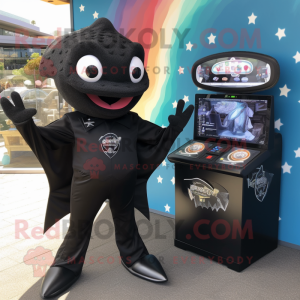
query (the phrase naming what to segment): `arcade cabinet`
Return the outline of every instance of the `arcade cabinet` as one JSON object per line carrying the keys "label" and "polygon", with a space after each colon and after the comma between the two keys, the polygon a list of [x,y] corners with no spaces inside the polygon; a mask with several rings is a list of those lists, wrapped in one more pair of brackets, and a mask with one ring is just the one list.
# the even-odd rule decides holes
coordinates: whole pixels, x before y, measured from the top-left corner
{"label": "arcade cabinet", "polygon": [[195,94],[194,138],[170,154],[167,159],[175,164],[175,246],[198,254],[223,264],[236,271],[241,271],[277,247],[278,235],[282,143],[281,134],[274,132],[274,101],[273,96],[253,94],[248,93],[264,90],[272,87],[277,83],[279,76],[279,65],[274,58],[256,53],[248,52],[226,52],[199,59],[193,66],[192,77],[195,84],[202,89],[223,92],[215,94]]}

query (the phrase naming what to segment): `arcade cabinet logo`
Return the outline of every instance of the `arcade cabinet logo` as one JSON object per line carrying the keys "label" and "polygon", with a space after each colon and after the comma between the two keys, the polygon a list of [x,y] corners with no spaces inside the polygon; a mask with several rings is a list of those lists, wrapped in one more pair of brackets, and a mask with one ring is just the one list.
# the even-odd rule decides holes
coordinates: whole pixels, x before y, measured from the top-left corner
{"label": "arcade cabinet logo", "polygon": [[200,206],[200,207],[210,209],[218,211],[221,207],[222,210],[226,211],[229,201],[229,192],[221,192],[217,189],[213,187],[205,181],[198,178],[194,178],[192,179],[183,179],[190,182],[188,189],[188,193],[191,200],[194,201],[196,208]]}
{"label": "arcade cabinet logo", "polygon": [[251,179],[249,178],[247,179],[248,183],[248,188],[250,187],[254,188],[256,198],[261,202],[263,201],[267,193],[270,183],[271,185],[272,178],[274,174],[266,172],[263,169],[263,165],[261,165],[257,172],[252,173],[252,177]]}
{"label": "arcade cabinet logo", "polygon": [[120,147],[121,137],[116,137],[118,136],[113,133],[108,133],[100,137],[99,141],[101,145],[103,151],[110,159],[118,152]]}

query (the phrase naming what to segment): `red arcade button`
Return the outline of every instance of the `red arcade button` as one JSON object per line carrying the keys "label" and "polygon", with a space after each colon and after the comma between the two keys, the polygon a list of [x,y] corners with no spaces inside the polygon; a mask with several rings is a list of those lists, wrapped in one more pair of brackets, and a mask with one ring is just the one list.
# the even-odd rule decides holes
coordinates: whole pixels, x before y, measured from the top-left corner
{"label": "red arcade button", "polygon": [[205,158],[209,160],[213,158],[213,156],[211,155],[210,155]]}

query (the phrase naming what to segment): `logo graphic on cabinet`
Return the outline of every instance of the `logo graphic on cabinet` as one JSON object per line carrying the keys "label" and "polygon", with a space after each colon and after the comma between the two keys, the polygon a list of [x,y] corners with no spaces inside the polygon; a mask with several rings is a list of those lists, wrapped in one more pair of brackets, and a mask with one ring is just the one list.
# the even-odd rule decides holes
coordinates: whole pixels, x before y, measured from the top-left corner
{"label": "logo graphic on cabinet", "polygon": [[252,177],[247,179],[248,184],[248,188],[250,187],[254,188],[256,198],[261,202],[263,201],[266,195],[274,174],[270,173],[267,172],[263,170],[263,165],[262,165],[258,168],[258,171],[252,173]]}
{"label": "logo graphic on cabinet", "polygon": [[219,211],[219,209],[226,211],[229,201],[229,192],[221,192],[215,188],[207,182],[201,179],[197,178],[190,179],[183,179],[189,182],[188,193],[191,201],[194,201],[196,209],[198,207],[210,209],[214,210]]}

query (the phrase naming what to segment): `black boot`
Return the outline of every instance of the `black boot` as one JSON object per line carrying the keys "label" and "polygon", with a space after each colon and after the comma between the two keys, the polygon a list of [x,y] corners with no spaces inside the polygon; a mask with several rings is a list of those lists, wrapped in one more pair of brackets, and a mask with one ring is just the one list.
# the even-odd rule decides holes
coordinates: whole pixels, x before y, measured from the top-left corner
{"label": "black boot", "polygon": [[131,273],[136,276],[149,281],[156,282],[164,282],[168,281],[168,279],[161,265],[157,259],[154,255],[149,254],[143,257],[136,262],[130,267],[129,267],[122,261],[123,266]]}
{"label": "black boot", "polygon": [[63,292],[67,289],[80,277],[81,273],[77,275],[72,271],[66,268],[62,267],[55,266],[50,268],[43,279],[41,287],[40,296],[44,299],[48,299],[56,296]]}

